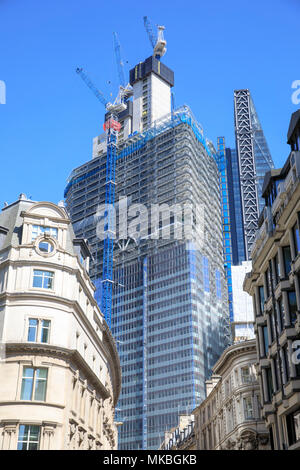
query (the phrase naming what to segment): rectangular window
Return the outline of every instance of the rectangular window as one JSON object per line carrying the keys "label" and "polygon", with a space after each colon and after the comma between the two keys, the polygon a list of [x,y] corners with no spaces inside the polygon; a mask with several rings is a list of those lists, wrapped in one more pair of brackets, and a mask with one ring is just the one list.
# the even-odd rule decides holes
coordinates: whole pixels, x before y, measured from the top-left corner
{"label": "rectangular window", "polygon": [[17,450],[38,450],[39,448],[40,432],[40,427],[35,425],[20,425],[19,428],[19,433],[18,437]]}
{"label": "rectangular window", "polygon": [[272,399],[273,394],[274,390],[273,389],[273,385],[272,376],[271,367],[267,367],[269,368],[266,368],[266,378],[267,384],[268,396],[266,401],[271,401]]}
{"label": "rectangular window", "polygon": [[42,320],[31,318],[30,317],[29,322],[27,340],[27,341],[36,342],[47,343],[49,342],[50,326],[51,323],[50,320]]}
{"label": "rectangular window", "polygon": [[300,440],[300,410],[298,410],[294,412],[288,415],[287,414],[286,420],[288,435],[289,446],[294,444]]}
{"label": "rectangular window", "polygon": [[289,312],[290,318],[290,322],[293,326],[295,324],[297,317],[297,306],[296,295],[295,291],[290,291],[287,293],[288,297]]}
{"label": "rectangular window", "polygon": [[283,252],[284,263],[285,277],[288,277],[289,273],[291,269],[291,253],[290,246],[286,246],[282,248]]}
{"label": "rectangular window", "polygon": [[275,319],[273,307],[269,314],[270,324],[271,338],[271,342],[274,342],[276,338],[276,332]]}
{"label": "rectangular window", "polygon": [[46,393],[47,381],[48,369],[44,368],[39,368],[35,369],[30,367],[23,367],[23,372],[21,392],[21,400],[30,400],[45,401]]}
{"label": "rectangular window", "polygon": [[278,253],[277,253],[274,259],[275,269],[276,281],[277,285],[280,280],[280,266]]}
{"label": "rectangular window", "polygon": [[245,420],[250,420],[254,419],[254,412],[253,408],[252,397],[250,396],[243,398],[244,412]]}
{"label": "rectangular window", "polygon": [[266,280],[267,293],[267,297],[269,297],[270,296],[272,291],[271,277],[270,262],[265,274]]}
{"label": "rectangular window", "polygon": [[50,227],[46,227],[35,225],[32,228],[32,241],[33,241],[39,236],[44,235],[42,234],[47,233],[51,236],[56,239],[58,238],[58,229],[56,228]]}
{"label": "rectangular window", "polygon": [[258,288],[259,290],[259,298],[260,310],[260,314],[263,315],[264,309],[265,296],[264,295],[264,288],[263,286],[259,286]]}
{"label": "rectangular window", "polygon": [[296,255],[296,257],[299,252],[300,250],[300,238],[299,233],[298,224],[296,223],[293,228],[293,234],[295,250]]}
{"label": "rectangular window", "polygon": [[242,367],[241,370],[241,376],[242,382],[243,384],[248,383],[252,382],[251,381],[250,368],[248,367]]}
{"label": "rectangular window", "polygon": [[54,272],[51,272],[39,270],[34,270],[33,281],[33,287],[37,288],[52,289],[53,285]]}
{"label": "rectangular window", "polygon": [[37,341],[38,319],[29,319],[29,320],[28,334],[27,341],[31,341],[33,342]]}
{"label": "rectangular window", "polygon": [[268,330],[267,326],[265,326],[262,329],[263,333],[264,347],[264,351],[266,357],[268,354],[269,343],[268,334]]}
{"label": "rectangular window", "polygon": [[282,352],[285,368],[285,378],[284,383],[286,384],[290,379],[290,363],[288,347],[289,346],[285,345],[282,350]]}
{"label": "rectangular window", "polygon": [[280,335],[285,326],[285,314],[283,300],[281,296],[276,303],[277,320],[278,330],[278,334]]}

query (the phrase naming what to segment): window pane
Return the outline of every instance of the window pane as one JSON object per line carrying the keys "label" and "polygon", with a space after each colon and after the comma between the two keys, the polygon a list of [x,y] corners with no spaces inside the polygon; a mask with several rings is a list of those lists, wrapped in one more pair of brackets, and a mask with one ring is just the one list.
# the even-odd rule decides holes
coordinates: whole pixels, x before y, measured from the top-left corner
{"label": "window pane", "polygon": [[23,370],[22,386],[21,391],[21,400],[31,400],[32,398],[33,383],[34,369],[28,367],[24,367]]}
{"label": "window pane", "polygon": [[39,426],[35,426],[31,425],[30,428],[29,441],[33,442],[37,442],[39,437]]}
{"label": "window pane", "polygon": [[293,324],[296,322],[297,316],[297,304],[295,291],[290,291],[292,292],[288,292],[288,302],[289,306],[290,320],[291,324]]}
{"label": "window pane", "polygon": [[24,440],[28,438],[28,426],[22,425],[20,425],[19,430],[19,440]]}
{"label": "window pane", "polygon": [[47,373],[48,373],[47,369],[37,369],[36,372],[36,376],[35,391],[34,400],[43,401],[45,401],[46,393],[47,377]]}
{"label": "window pane", "polygon": [[50,234],[53,238],[57,239],[58,233],[58,229],[56,228],[44,227],[35,225],[32,229],[32,241],[33,241],[39,236],[46,232]]}
{"label": "window pane", "polygon": [[288,246],[284,247],[283,248],[284,266],[285,268],[285,276],[287,277],[291,269],[291,254],[290,247]]}
{"label": "window pane", "polygon": [[42,320],[41,338],[41,342],[46,343],[49,341],[50,322],[49,320],[48,320]]}
{"label": "window pane", "polygon": [[264,326],[263,329],[264,344],[265,352],[266,357],[268,353],[269,342],[268,337],[268,331],[267,326]]}
{"label": "window pane", "polygon": [[295,224],[295,226],[293,228],[294,238],[295,248],[296,256],[300,250],[300,239],[299,232],[297,224]]}
{"label": "window pane", "polygon": [[33,287],[41,288],[43,284],[43,279],[42,272],[40,271],[36,271],[35,269],[34,274],[33,283]]}
{"label": "window pane", "polygon": [[260,314],[263,314],[264,308],[264,300],[265,302],[264,295],[264,290],[263,286],[259,286],[259,292],[260,308]]}
{"label": "window pane", "polygon": [[53,246],[52,244],[48,242],[43,241],[39,243],[39,249],[40,251],[45,253],[49,253],[53,251]]}
{"label": "window pane", "polygon": [[30,341],[36,341],[37,332],[38,320],[36,319],[29,319],[28,337],[27,340]]}
{"label": "window pane", "polygon": [[52,287],[53,274],[51,273],[45,273],[43,285],[43,288],[49,289],[53,288]]}
{"label": "window pane", "polygon": [[17,448],[19,450],[37,450],[39,446],[40,427],[39,426],[31,425],[20,425],[19,428],[19,432]]}
{"label": "window pane", "polygon": [[46,271],[34,270],[33,285],[33,287],[38,287],[42,288],[51,289],[53,284],[53,278],[54,274],[55,273]]}

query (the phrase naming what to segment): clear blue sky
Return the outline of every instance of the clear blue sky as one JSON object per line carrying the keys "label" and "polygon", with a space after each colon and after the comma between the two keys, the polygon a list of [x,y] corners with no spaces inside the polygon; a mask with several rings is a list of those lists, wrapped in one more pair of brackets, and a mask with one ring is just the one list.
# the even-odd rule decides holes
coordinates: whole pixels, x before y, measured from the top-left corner
{"label": "clear blue sky", "polygon": [[228,147],[234,145],[233,122],[233,89],[250,88],[276,167],[282,165],[288,154],[286,136],[290,115],[298,108],[291,100],[293,80],[300,80],[299,59],[299,32],[300,0],[179,0],[134,0],[130,1],[74,0],[0,0],[0,79],[5,81],[7,89],[7,103],[0,106],[0,153],[1,161],[0,208],[5,201],[13,202],[22,191],[33,199],[57,202],[62,199],[67,177],[72,169],[90,159],[92,150],[92,138],[102,132],[103,110],[101,105],[75,72],[75,66],[83,66],[100,89],[108,94],[116,91],[117,77],[111,32],[118,31],[124,59],[128,61],[127,69],[151,55],[151,47],[143,25],[143,16],[148,15],[154,24],[166,25],[167,52],[163,60],[175,73],[175,105],[188,104],[203,127],[206,135],[215,142],[218,135],[225,135]]}

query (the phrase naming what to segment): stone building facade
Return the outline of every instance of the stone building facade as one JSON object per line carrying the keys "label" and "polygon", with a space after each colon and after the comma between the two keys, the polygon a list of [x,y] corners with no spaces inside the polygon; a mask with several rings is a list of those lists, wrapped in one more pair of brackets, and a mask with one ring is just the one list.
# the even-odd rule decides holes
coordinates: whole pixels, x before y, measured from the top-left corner
{"label": "stone building facade", "polygon": [[115,407],[120,393],[121,375],[119,359],[115,343],[94,298],[94,287],[88,275],[90,252],[84,239],[76,239],[70,221],[62,204],[58,206],[47,202],[34,202],[21,195],[18,201],[4,208],[0,216],[0,340],[1,346],[0,371],[0,450],[29,449],[55,450],[70,449],[117,449],[117,426],[114,420]]}
{"label": "stone building facade", "polygon": [[195,430],[196,450],[264,450],[269,449],[269,436],[260,412],[260,392],[256,374],[256,344],[254,339],[234,344],[225,350],[213,369],[213,374],[210,380],[206,382],[207,392],[207,398],[194,410],[195,420]]}
{"label": "stone building facade", "polygon": [[179,423],[177,427],[173,428],[169,431],[165,431],[164,439],[161,445],[159,450],[197,450],[196,444],[194,428],[194,415],[182,414],[179,417]]}
{"label": "stone building facade", "polygon": [[262,414],[268,428],[274,449],[300,449],[300,287],[300,178],[300,110],[292,114],[288,134],[288,142],[291,147],[291,152],[283,167],[267,173],[264,180],[263,193],[265,205],[259,221],[259,229],[252,252],[252,272],[247,274],[243,288],[253,297],[255,313],[255,328],[257,337],[258,371],[261,387],[263,409]]}

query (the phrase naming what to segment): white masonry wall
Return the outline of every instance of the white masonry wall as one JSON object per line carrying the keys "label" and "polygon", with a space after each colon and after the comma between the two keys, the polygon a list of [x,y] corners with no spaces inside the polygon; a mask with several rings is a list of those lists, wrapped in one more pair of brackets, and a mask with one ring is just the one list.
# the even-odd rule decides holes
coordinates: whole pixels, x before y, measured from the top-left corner
{"label": "white masonry wall", "polygon": [[238,266],[232,266],[232,283],[233,303],[234,321],[233,321],[235,333],[235,339],[240,339],[246,337],[250,339],[254,338],[254,317],[252,297],[243,290],[243,283],[247,272],[251,271],[252,261],[246,261]]}
{"label": "white masonry wall", "polygon": [[150,108],[151,121],[151,125],[153,122],[171,112],[171,90],[170,85],[163,80],[155,74],[151,74],[151,98],[150,103],[151,109]]}
{"label": "white masonry wall", "polygon": [[143,91],[142,92],[143,85],[143,81],[141,80],[133,84],[133,124],[132,128],[133,132],[138,131],[136,132],[140,132],[141,128],[142,115],[142,111]]}

